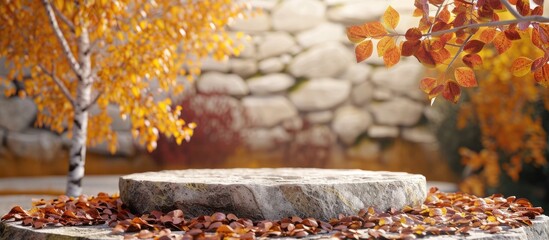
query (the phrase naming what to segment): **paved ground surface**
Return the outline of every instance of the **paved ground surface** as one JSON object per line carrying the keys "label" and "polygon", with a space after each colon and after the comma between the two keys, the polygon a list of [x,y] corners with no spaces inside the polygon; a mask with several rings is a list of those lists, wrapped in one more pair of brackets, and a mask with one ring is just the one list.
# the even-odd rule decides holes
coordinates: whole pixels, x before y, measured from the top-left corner
{"label": "paved ground surface", "polygon": [[[47,195],[33,194],[31,193],[58,192],[63,192],[65,187],[65,176],[49,176],[47,177],[36,177],[14,178],[0,178],[0,192],[19,192],[25,194],[13,195],[0,195],[0,216],[6,213],[15,205],[19,205],[26,209],[30,208],[32,198],[45,198],[47,199],[55,197],[54,195]],[[90,195],[94,195],[100,192],[105,192],[111,194],[118,193],[118,180],[119,176],[115,175],[108,175],[106,176],[87,176],[84,181],[84,194]],[[455,184],[440,182],[427,182],[428,188],[432,186],[436,186],[442,191],[456,191]]]}

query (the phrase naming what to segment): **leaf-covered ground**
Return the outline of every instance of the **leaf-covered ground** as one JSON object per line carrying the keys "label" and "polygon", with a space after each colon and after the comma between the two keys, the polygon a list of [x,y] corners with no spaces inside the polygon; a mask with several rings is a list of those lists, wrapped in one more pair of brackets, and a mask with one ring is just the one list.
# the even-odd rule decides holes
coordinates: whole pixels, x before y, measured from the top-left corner
{"label": "leaf-covered ground", "polygon": [[50,227],[95,225],[106,224],[112,228],[113,234],[123,234],[126,239],[219,239],[223,238],[234,239],[254,239],[258,237],[303,237],[319,234],[330,234],[335,238],[360,239],[376,238],[411,239],[434,235],[468,235],[472,229],[478,229],[490,233],[497,233],[510,228],[515,228],[532,225],[531,219],[543,213],[543,209],[534,206],[526,199],[511,196],[506,198],[498,194],[484,198],[462,193],[443,193],[432,187],[423,205],[414,207],[406,207],[401,210],[390,209],[384,212],[377,211],[373,208],[360,210],[356,215],[347,216],[342,214],[326,222],[312,218],[303,218],[294,216],[278,220],[266,220],[254,222],[248,219],[238,217],[231,213],[215,213],[210,216],[202,216],[190,219],[185,217],[181,210],[174,210],[166,213],[155,211],[141,215],[132,214],[118,197],[102,193],[92,197],[81,196],[77,198],[63,196],[50,200],[33,200],[33,209],[25,210],[18,206],[14,207],[9,213],[2,217],[2,221],[10,220],[21,221],[22,225],[38,228]]}

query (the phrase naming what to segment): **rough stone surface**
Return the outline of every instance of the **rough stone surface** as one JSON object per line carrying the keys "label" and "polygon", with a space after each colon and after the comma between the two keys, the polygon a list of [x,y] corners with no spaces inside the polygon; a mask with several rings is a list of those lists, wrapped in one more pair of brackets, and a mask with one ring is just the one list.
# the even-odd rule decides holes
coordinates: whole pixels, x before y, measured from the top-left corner
{"label": "rough stone surface", "polygon": [[338,24],[330,23],[324,23],[319,25],[312,29],[299,33],[296,37],[298,43],[302,46],[306,48],[322,43],[333,41],[337,41],[344,40],[346,35],[345,34],[345,30],[344,26]]}
{"label": "rough stone surface", "polygon": [[419,82],[422,76],[423,76],[424,70],[420,63],[411,61],[404,61],[400,63],[389,69],[384,67],[376,69],[372,75],[371,80],[374,83],[378,86],[382,86],[402,95],[409,96],[415,99],[425,99],[425,95],[419,88]]}
{"label": "rough stone surface", "polygon": [[332,127],[335,132],[344,143],[349,145],[353,144],[358,136],[369,127],[373,121],[371,117],[368,112],[364,111],[352,106],[346,106],[339,108],[336,112],[334,120],[332,123]]}
{"label": "rough stone surface", "polygon": [[258,14],[250,18],[244,19],[238,19],[231,23],[229,27],[233,30],[247,32],[252,32],[250,33],[257,32],[268,31],[271,27],[271,19],[268,13],[261,13],[263,14]]}
{"label": "rough stone surface", "polygon": [[244,139],[248,147],[253,150],[263,151],[275,149],[280,143],[284,143],[290,141],[290,135],[285,131],[283,127],[275,127],[270,129],[264,128],[259,128],[249,129],[245,130],[244,135]]}
{"label": "rough stone surface", "polygon": [[323,111],[311,112],[306,115],[306,120],[311,123],[325,123],[329,122],[333,119],[333,115],[332,111],[325,110],[327,111]]}
{"label": "rough stone surface", "polygon": [[253,96],[249,97],[242,98],[242,104],[246,110],[250,117],[252,126],[261,127],[272,127],[278,124],[284,120],[297,116],[298,113],[296,109],[286,97],[280,96]]}
{"label": "rough stone surface", "polygon": [[348,214],[356,213],[360,209],[372,206],[383,211],[391,207],[399,209],[406,205],[420,205],[426,196],[426,185],[425,176],[394,172],[377,172],[357,170],[301,169],[194,169],[192,170],[166,171],[134,174],[121,177],[119,183],[121,200],[133,210],[140,213],[156,210],[168,211],[179,208],[188,216],[210,215],[216,211],[231,212],[239,216],[254,219],[278,219],[289,216],[307,216],[327,220],[341,213]]}
{"label": "rough stone surface", "polygon": [[392,126],[373,125],[368,128],[368,136],[372,138],[394,138],[398,136],[399,135],[399,131],[398,127]]}
{"label": "rough stone surface", "polygon": [[203,72],[212,71],[221,72],[225,73],[229,72],[230,68],[229,61],[225,60],[226,61],[219,61],[212,58],[205,58],[201,60],[201,68]]}
{"label": "rough stone surface", "polygon": [[285,91],[295,83],[295,79],[290,76],[286,74],[280,73],[271,74],[253,78],[247,80],[248,86],[252,94],[257,95],[266,95],[279,92]]}
{"label": "rough stone surface", "polygon": [[61,137],[47,130],[42,130],[30,129],[23,132],[10,132],[7,134],[6,141],[7,146],[16,157],[27,159],[32,159],[46,162],[55,160],[61,150],[63,145]]}
{"label": "rough stone surface", "polygon": [[354,84],[358,84],[368,80],[371,73],[372,73],[373,69],[371,66],[364,64],[352,64],[352,65],[348,67],[340,78],[345,79],[350,81]]}
{"label": "rough stone surface", "polygon": [[372,99],[373,97],[374,88],[372,84],[367,81],[365,81],[361,83],[352,88],[351,97],[352,99],[354,104],[358,105],[362,105],[366,103]]}
{"label": "rough stone surface", "polygon": [[297,45],[294,38],[285,32],[276,32],[267,34],[263,37],[263,41],[260,42],[258,46],[258,58],[262,59],[270,57],[277,56],[282,54],[291,52],[292,48]]}
{"label": "rough stone surface", "polygon": [[[37,112],[37,109],[33,101],[30,99],[11,98],[9,99],[0,99],[0,126],[7,129],[11,131],[20,131],[32,126],[34,120]],[[0,94],[1,95],[5,94],[2,91]]]}
{"label": "rough stone surface", "polygon": [[318,78],[319,77],[333,77],[344,71],[349,65],[354,64],[354,54],[347,48],[339,43],[327,43],[325,44],[317,45],[302,53],[296,56],[290,64],[288,71],[296,77]]}
{"label": "rough stone surface", "polygon": [[281,59],[277,58],[269,58],[263,60],[258,63],[260,72],[264,73],[264,74],[280,72],[284,69],[285,66]]}
{"label": "rough stone surface", "polygon": [[225,93],[231,95],[240,96],[248,94],[249,90],[246,84],[243,79],[239,76],[235,74],[225,74],[213,72],[209,72],[201,75],[200,79],[197,82],[197,87],[200,92],[207,93]]}
{"label": "rough stone surface", "polygon": [[325,110],[336,106],[344,101],[348,98],[351,88],[351,84],[348,82],[331,79],[320,79],[316,80],[312,80],[305,83],[289,95],[290,99],[299,110],[306,111],[312,111]]}
{"label": "rough stone surface", "polygon": [[380,103],[373,104],[369,105],[374,116],[376,123],[385,125],[398,126],[411,126],[417,123],[421,117],[423,112],[423,105],[419,103],[409,100],[402,98],[395,98],[392,100]]}
{"label": "rough stone surface", "polygon": [[384,12],[387,7],[387,4],[381,4],[376,0],[363,0],[347,3],[349,4],[344,4],[330,8],[327,12],[327,15],[330,20],[348,25],[353,24],[361,24],[365,22],[373,21],[377,21],[381,16]]}
{"label": "rough stone surface", "polygon": [[320,1],[314,0],[302,0],[298,1],[283,1],[278,7],[273,10],[272,18],[273,26],[276,30],[294,32],[304,30],[315,26],[324,20],[326,8]]}
{"label": "rough stone surface", "polygon": [[256,61],[249,59],[232,59],[231,58],[230,63],[231,72],[236,74],[244,78],[250,77],[251,76],[257,73],[258,67]]}

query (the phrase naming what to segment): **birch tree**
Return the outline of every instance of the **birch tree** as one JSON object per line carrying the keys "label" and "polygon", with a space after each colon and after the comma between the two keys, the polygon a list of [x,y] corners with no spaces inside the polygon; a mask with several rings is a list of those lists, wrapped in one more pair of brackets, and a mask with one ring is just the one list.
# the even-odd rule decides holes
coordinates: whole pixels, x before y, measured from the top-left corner
{"label": "birch tree", "polygon": [[[30,70],[30,79],[24,81],[25,91],[18,93],[23,97],[32,98],[38,107],[37,126],[46,127],[58,132],[69,131],[71,138],[66,194],[70,196],[81,195],[87,145],[107,141],[112,153],[116,150],[116,134],[110,127],[111,120],[106,110],[109,104],[119,105],[121,117],[131,121],[133,135],[150,151],[154,150],[160,133],[174,138],[179,143],[190,138],[193,132],[194,125],[179,118],[181,111],[180,107],[173,107],[169,97],[182,92],[184,87],[176,81],[176,76],[186,76],[189,80],[200,73],[199,59],[208,55],[220,61],[232,54],[238,54],[239,48],[223,28],[234,18],[242,16],[246,9],[244,5],[232,3],[228,0],[179,1],[175,0],[117,0],[111,1],[99,0],[49,1],[0,0],[0,57],[5,57],[10,71],[6,79],[0,79],[0,84],[6,84],[13,79],[23,80],[23,70]],[[91,116],[89,108],[96,104],[100,110],[99,114]],[[8,88],[5,95],[13,95],[15,90]],[[159,88],[150,88],[153,81]]]}

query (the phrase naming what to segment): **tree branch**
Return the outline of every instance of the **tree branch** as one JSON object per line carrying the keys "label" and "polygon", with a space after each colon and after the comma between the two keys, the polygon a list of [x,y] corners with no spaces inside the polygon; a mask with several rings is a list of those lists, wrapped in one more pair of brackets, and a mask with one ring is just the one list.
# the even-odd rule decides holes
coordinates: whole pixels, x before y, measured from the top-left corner
{"label": "tree branch", "polygon": [[75,27],[73,23],[57,8],[56,9],[55,5],[52,5],[52,7],[55,13],[62,21],[62,22],[66,24],[72,32],[75,32]]}
{"label": "tree branch", "polygon": [[519,12],[510,4],[508,0],[500,0],[500,1],[511,14],[517,19],[522,19],[523,17]]}
{"label": "tree branch", "polygon": [[457,59],[463,50],[467,42],[472,38],[473,34],[470,34],[466,39],[464,42],[457,51],[455,55],[448,65],[446,70],[446,74],[447,73],[452,65]]}
{"label": "tree branch", "polygon": [[43,65],[39,64],[39,68],[46,74],[52,78],[52,79],[61,90],[62,92],[71,104],[72,106],[76,108],[77,106],[75,99],[74,99],[70,93],[70,92],[64,84],[55,74],[55,69],[53,66],[51,72],[46,69]]}
{"label": "tree branch", "polygon": [[82,111],[86,111],[87,110],[98,101],[98,100],[102,94],[104,92],[98,92],[97,94],[91,102],[83,108],[82,107]]}
{"label": "tree branch", "polygon": [[72,52],[69,45],[60,28],[56,19],[54,11],[51,4],[48,0],[41,0],[44,6],[51,25],[58,40],[62,47],[64,54],[68,61],[69,65],[76,75],[80,76],[81,74],[80,70],[80,66],[78,62]]}
{"label": "tree branch", "polygon": [[[428,33],[423,34],[423,36],[436,36],[443,35],[443,34],[456,32],[463,29],[472,28],[476,28],[494,26],[508,25],[510,24],[524,22],[549,22],[549,18],[537,15],[533,16],[521,17],[520,19],[516,19],[501,21],[488,22],[465,25],[458,27],[440,31]],[[401,34],[399,35],[403,36],[405,35]]]}

